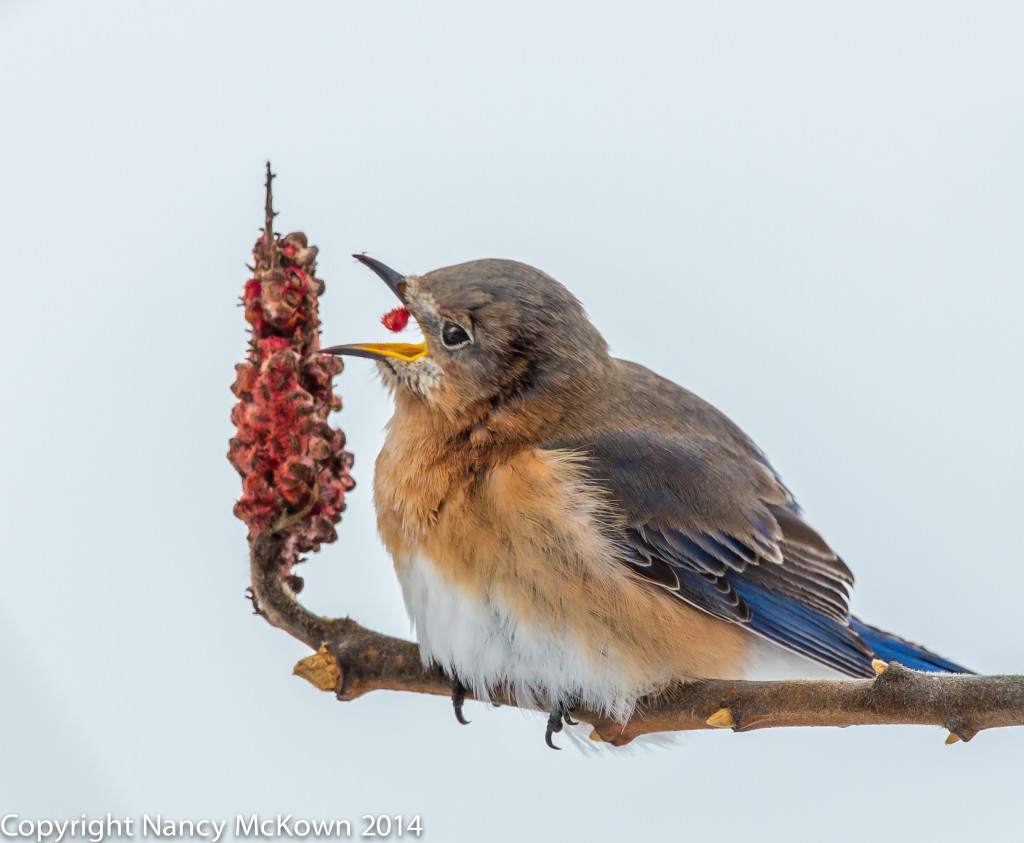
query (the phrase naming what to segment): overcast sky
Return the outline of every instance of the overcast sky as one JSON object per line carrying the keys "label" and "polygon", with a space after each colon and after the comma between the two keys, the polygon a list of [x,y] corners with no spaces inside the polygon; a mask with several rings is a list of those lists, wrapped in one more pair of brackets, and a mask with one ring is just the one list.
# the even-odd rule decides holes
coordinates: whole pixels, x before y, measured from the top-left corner
{"label": "overcast sky", "polygon": [[[230,514],[240,483],[226,460],[233,366],[245,354],[245,325],[237,303],[261,217],[264,160],[276,168],[280,231],[303,229],[320,248],[325,342],[385,339],[378,316],[394,304],[385,288],[348,256],[360,250],[410,273],[475,258],[508,257],[538,265],[580,297],[617,355],[642,362],[712,400],[761,444],[820,530],[857,574],[854,612],[983,672],[1024,672],[1021,547],[1024,210],[1024,8],[1018,3],[342,2],[0,2],[0,224],[4,233],[2,582],[0,596],[0,811],[34,819],[106,815],[231,819],[238,813],[350,819],[373,813],[421,815],[426,840],[629,839],[966,839],[1020,827],[1024,729],[982,733],[971,745],[943,746],[944,732],[918,727],[690,734],[671,748],[591,755],[545,748],[542,718],[469,704],[470,728],[458,727],[446,699],[380,693],[343,705],[289,674],[304,647],[249,613],[245,527]],[[367,361],[349,360],[337,383],[357,482],[336,543],[304,565],[307,605],[395,635],[410,634],[398,585],[375,531],[371,471],[391,408]]]}

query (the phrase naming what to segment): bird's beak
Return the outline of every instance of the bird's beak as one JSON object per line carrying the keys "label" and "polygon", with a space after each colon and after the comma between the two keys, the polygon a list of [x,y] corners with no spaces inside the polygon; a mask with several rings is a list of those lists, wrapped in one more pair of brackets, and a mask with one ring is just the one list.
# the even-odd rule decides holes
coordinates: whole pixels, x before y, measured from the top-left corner
{"label": "bird's beak", "polygon": [[[321,349],[322,353],[337,355],[357,356],[377,360],[393,358],[406,362],[413,362],[427,356],[426,344],[394,343],[361,343],[335,346]],[[355,258],[368,267],[392,290],[402,303],[406,304],[407,281],[405,276],[382,263],[363,254],[355,254]]]}
{"label": "bird's beak", "polygon": [[364,254],[357,254],[352,256],[368,267],[383,280],[388,287],[392,290],[402,303],[406,305],[406,294],[407,282],[405,276],[382,263]]}
{"label": "bird's beak", "polygon": [[388,358],[394,358],[407,362],[413,362],[427,356],[427,350],[424,344],[394,343],[365,343],[359,344],[340,345],[321,349],[321,353],[362,357],[377,360]]}

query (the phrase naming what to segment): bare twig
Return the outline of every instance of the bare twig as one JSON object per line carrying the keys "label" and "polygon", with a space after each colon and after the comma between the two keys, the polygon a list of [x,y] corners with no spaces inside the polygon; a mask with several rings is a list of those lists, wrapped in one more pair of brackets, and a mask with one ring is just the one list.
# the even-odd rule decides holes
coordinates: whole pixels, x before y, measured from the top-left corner
{"label": "bare twig", "polygon": [[276,175],[272,172],[269,160],[266,164],[265,195],[265,223],[263,231],[263,245],[264,253],[268,255],[274,254],[272,249],[274,238],[274,234],[273,221],[277,214],[273,209],[273,204],[272,183]]}

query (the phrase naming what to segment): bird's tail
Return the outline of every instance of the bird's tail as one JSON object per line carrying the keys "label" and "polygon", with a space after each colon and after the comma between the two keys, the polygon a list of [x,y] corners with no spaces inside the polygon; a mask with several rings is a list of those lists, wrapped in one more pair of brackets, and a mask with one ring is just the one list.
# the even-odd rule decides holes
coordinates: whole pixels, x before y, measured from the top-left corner
{"label": "bird's tail", "polygon": [[850,628],[866,643],[873,649],[877,658],[887,662],[896,662],[910,669],[929,672],[974,673],[970,670],[933,653],[920,646],[866,624],[851,616]]}

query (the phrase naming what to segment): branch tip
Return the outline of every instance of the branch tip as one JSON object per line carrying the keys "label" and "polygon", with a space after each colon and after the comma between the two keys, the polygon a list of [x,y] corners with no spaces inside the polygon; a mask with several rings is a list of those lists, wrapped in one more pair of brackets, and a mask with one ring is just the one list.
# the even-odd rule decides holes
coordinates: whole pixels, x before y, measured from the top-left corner
{"label": "branch tip", "polygon": [[273,220],[276,214],[273,209],[272,182],[276,175],[272,172],[269,160],[266,162],[265,201],[265,217],[264,240],[268,248],[273,242]]}
{"label": "branch tip", "polygon": [[342,684],[342,672],[332,651],[327,646],[322,646],[316,653],[300,660],[293,668],[293,674],[302,678],[309,682],[321,691],[338,691]]}

